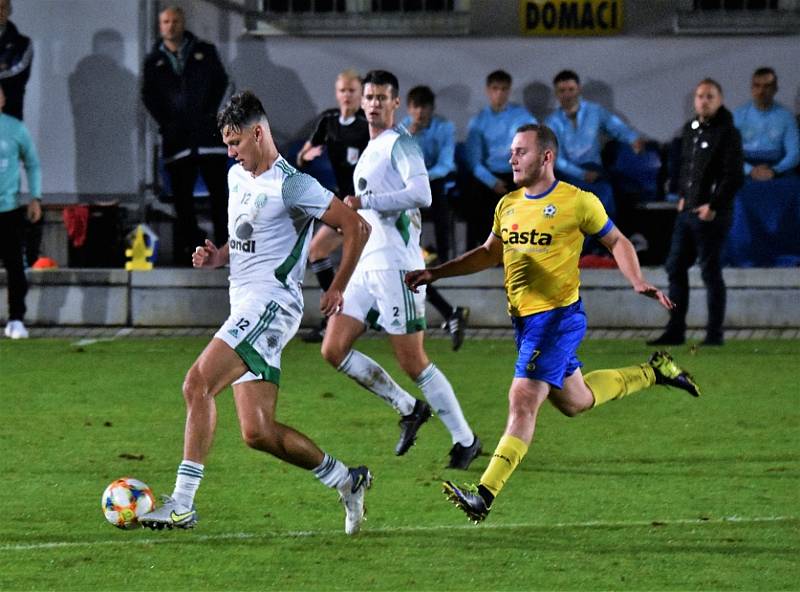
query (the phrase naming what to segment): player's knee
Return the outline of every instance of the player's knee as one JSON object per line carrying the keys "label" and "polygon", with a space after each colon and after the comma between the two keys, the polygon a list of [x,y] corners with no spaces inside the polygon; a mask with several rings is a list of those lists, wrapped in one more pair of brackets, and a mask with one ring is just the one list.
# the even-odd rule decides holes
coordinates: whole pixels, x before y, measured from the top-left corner
{"label": "player's knee", "polygon": [[337,345],[324,340],[321,349],[321,354],[324,360],[328,362],[332,366],[338,369],[346,357],[347,352]]}
{"label": "player's knee", "polygon": [[584,408],[578,406],[571,403],[558,402],[554,404],[558,410],[565,416],[569,418],[575,417],[585,410]]}
{"label": "player's knee", "polygon": [[273,432],[266,423],[260,423],[258,424],[249,424],[241,426],[241,437],[245,444],[250,448],[266,452],[270,452],[274,446],[274,439],[271,435]]}
{"label": "player's knee", "polygon": [[195,365],[186,374],[182,387],[182,393],[187,405],[191,405],[199,399],[204,397],[208,394],[208,389],[205,381]]}

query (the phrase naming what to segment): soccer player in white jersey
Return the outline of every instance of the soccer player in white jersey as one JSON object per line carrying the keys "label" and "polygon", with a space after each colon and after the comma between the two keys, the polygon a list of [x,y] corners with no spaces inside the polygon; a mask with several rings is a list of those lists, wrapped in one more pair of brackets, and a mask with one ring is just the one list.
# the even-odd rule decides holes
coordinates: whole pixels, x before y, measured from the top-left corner
{"label": "soccer player in white jersey", "polygon": [[[400,423],[401,435],[395,449],[397,455],[404,455],[414,443],[418,429],[430,418],[433,409],[450,432],[453,441],[449,467],[465,469],[481,451],[481,443],[466,421],[452,387],[442,372],[429,361],[423,346],[425,323],[424,291],[414,295],[403,282],[405,272],[424,264],[420,244],[420,208],[431,204],[430,186],[422,152],[412,137],[403,127],[395,127],[395,113],[400,103],[397,77],[387,71],[373,70],[365,76],[362,104],[369,125],[370,141],[357,163],[354,173],[355,196],[346,196],[345,203],[358,212],[371,224],[372,233],[361,255],[355,273],[345,292],[342,312],[331,317],[322,343],[322,355],[329,363],[392,406],[401,416]],[[416,383],[429,403],[417,399],[401,388],[379,364],[351,347],[368,326],[384,329],[388,335],[399,365]]]}
{"label": "soccer player in white jersey", "polygon": [[229,156],[238,162],[229,171],[228,243],[218,249],[211,241],[196,249],[192,259],[195,268],[216,268],[230,263],[230,315],[189,370],[182,387],[187,409],[183,457],[179,467],[174,491],[161,507],[143,516],[139,521],[152,529],[193,527],[197,521],[194,498],[204,472],[204,463],[210,449],[216,423],[215,396],[231,383],[242,435],[248,446],[310,471],[326,486],[337,489],[346,510],[345,529],[349,535],[358,531],[363,520],[365,491],[370,487],[372,475],[366,467],[351,468],[327,454],[305,435],[275,420],[281,352],[299,327],[303,308],[301,285],[314,219],[319,219],[343,232],[343,253],[341,265],[330,287],[321,297],[321,313],[331,315],[343,306],[343,293],[370,233],[370,225],[309,176],[295,170],[276,150],[263,106],[255,95],[248,91],[233,96],[217,118]]}

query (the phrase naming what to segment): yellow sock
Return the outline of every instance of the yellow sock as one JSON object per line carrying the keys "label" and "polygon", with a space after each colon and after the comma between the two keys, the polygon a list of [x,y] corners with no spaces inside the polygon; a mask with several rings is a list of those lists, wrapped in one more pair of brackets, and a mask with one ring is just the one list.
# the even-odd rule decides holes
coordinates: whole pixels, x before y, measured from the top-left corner
{"label": "yellow sock", "polygon": [[509,435],[504,435],[500,440],[489,464],[481,477],[480,484],[487,488],[494,496],[498,495],[508,479],[527,452],[528,446],[519,438]]}
{"label": "yellow sock", "polygon": [[616,369],[597,370],[589,373],[583,378],[586,384],[592,392],[595,400],[593,408],[612,400],[621,398],[647,388],[655,383],[656,378],[652,367],[648,363],[635,366]]}

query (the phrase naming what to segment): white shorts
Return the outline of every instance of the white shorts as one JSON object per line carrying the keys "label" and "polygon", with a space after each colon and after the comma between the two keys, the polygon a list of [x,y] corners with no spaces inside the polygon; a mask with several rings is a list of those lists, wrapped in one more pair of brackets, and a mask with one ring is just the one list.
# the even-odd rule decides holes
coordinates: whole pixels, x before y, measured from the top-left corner
{"label": "white shorts", "polygon": [[280,363],[282,350],[299,329],[301,317],[288,311],[274,300],[265,301],[261,298],[251,298],[232,303],[230,315],[215,335],[237,352],[249,370],[237,380],[233,384],[256,380],[264,380],[279,385],[280,381]]}
{"label": "white shorts", "polygon": [[426,329],[425,312],[425,287],[421,285],[417,294],[408,289],[404,282],[405,270],[355,271],[343,295],[344,304],[341,312],[363,322],[368,326],[385,331],[394,335],[411,334]]}

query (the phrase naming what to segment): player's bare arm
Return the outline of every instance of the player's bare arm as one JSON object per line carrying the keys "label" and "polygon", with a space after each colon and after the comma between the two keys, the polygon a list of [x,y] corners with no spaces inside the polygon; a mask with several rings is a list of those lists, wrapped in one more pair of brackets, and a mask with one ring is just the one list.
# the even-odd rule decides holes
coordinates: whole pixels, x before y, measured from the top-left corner
{"label": "player's bare arm", "polygon": [[611,252],[621,272],[629,281],[636,292],[643,295],[656,300],[667,310],[671,310],[675,305],[663,292],[646,281],[643,277],[635,249],[628,239],[616,227],[600,239],[601,243]]}
{"label": "player's bare arm", "polygon": [[320,300],[320,309],[323,315],[330,316],[340,310],[343,302],[343,292],[356,266],[362,251],[370,236],[371,228],[367,222],[352,209],[345,205],[337,199],[333,199],[330,206],[321,219],[326,224],[341,231],[343,242],[342,258],[337,272],[328,290],[324,292]]}
{"label": "player's bare arm", "polygon": [[226,242],[222,247],[218,248],[210,240],[206,239],[204,245],[196,247],[195,251],[192,255],[192,263],[194,268],[219,268],[229,263],[229,246]]}
{"label": "player's bare arm", "polygon": [[437,266],[426,269],[410,271],[405,276],[405,283],[414,293],[419,286],[431,283],[441,278],[472,274],[497,265],[502,262],[503,250],[503,244],[494,234],[490,234],[488,238],[484,244],[469,251],[454,259]]}

